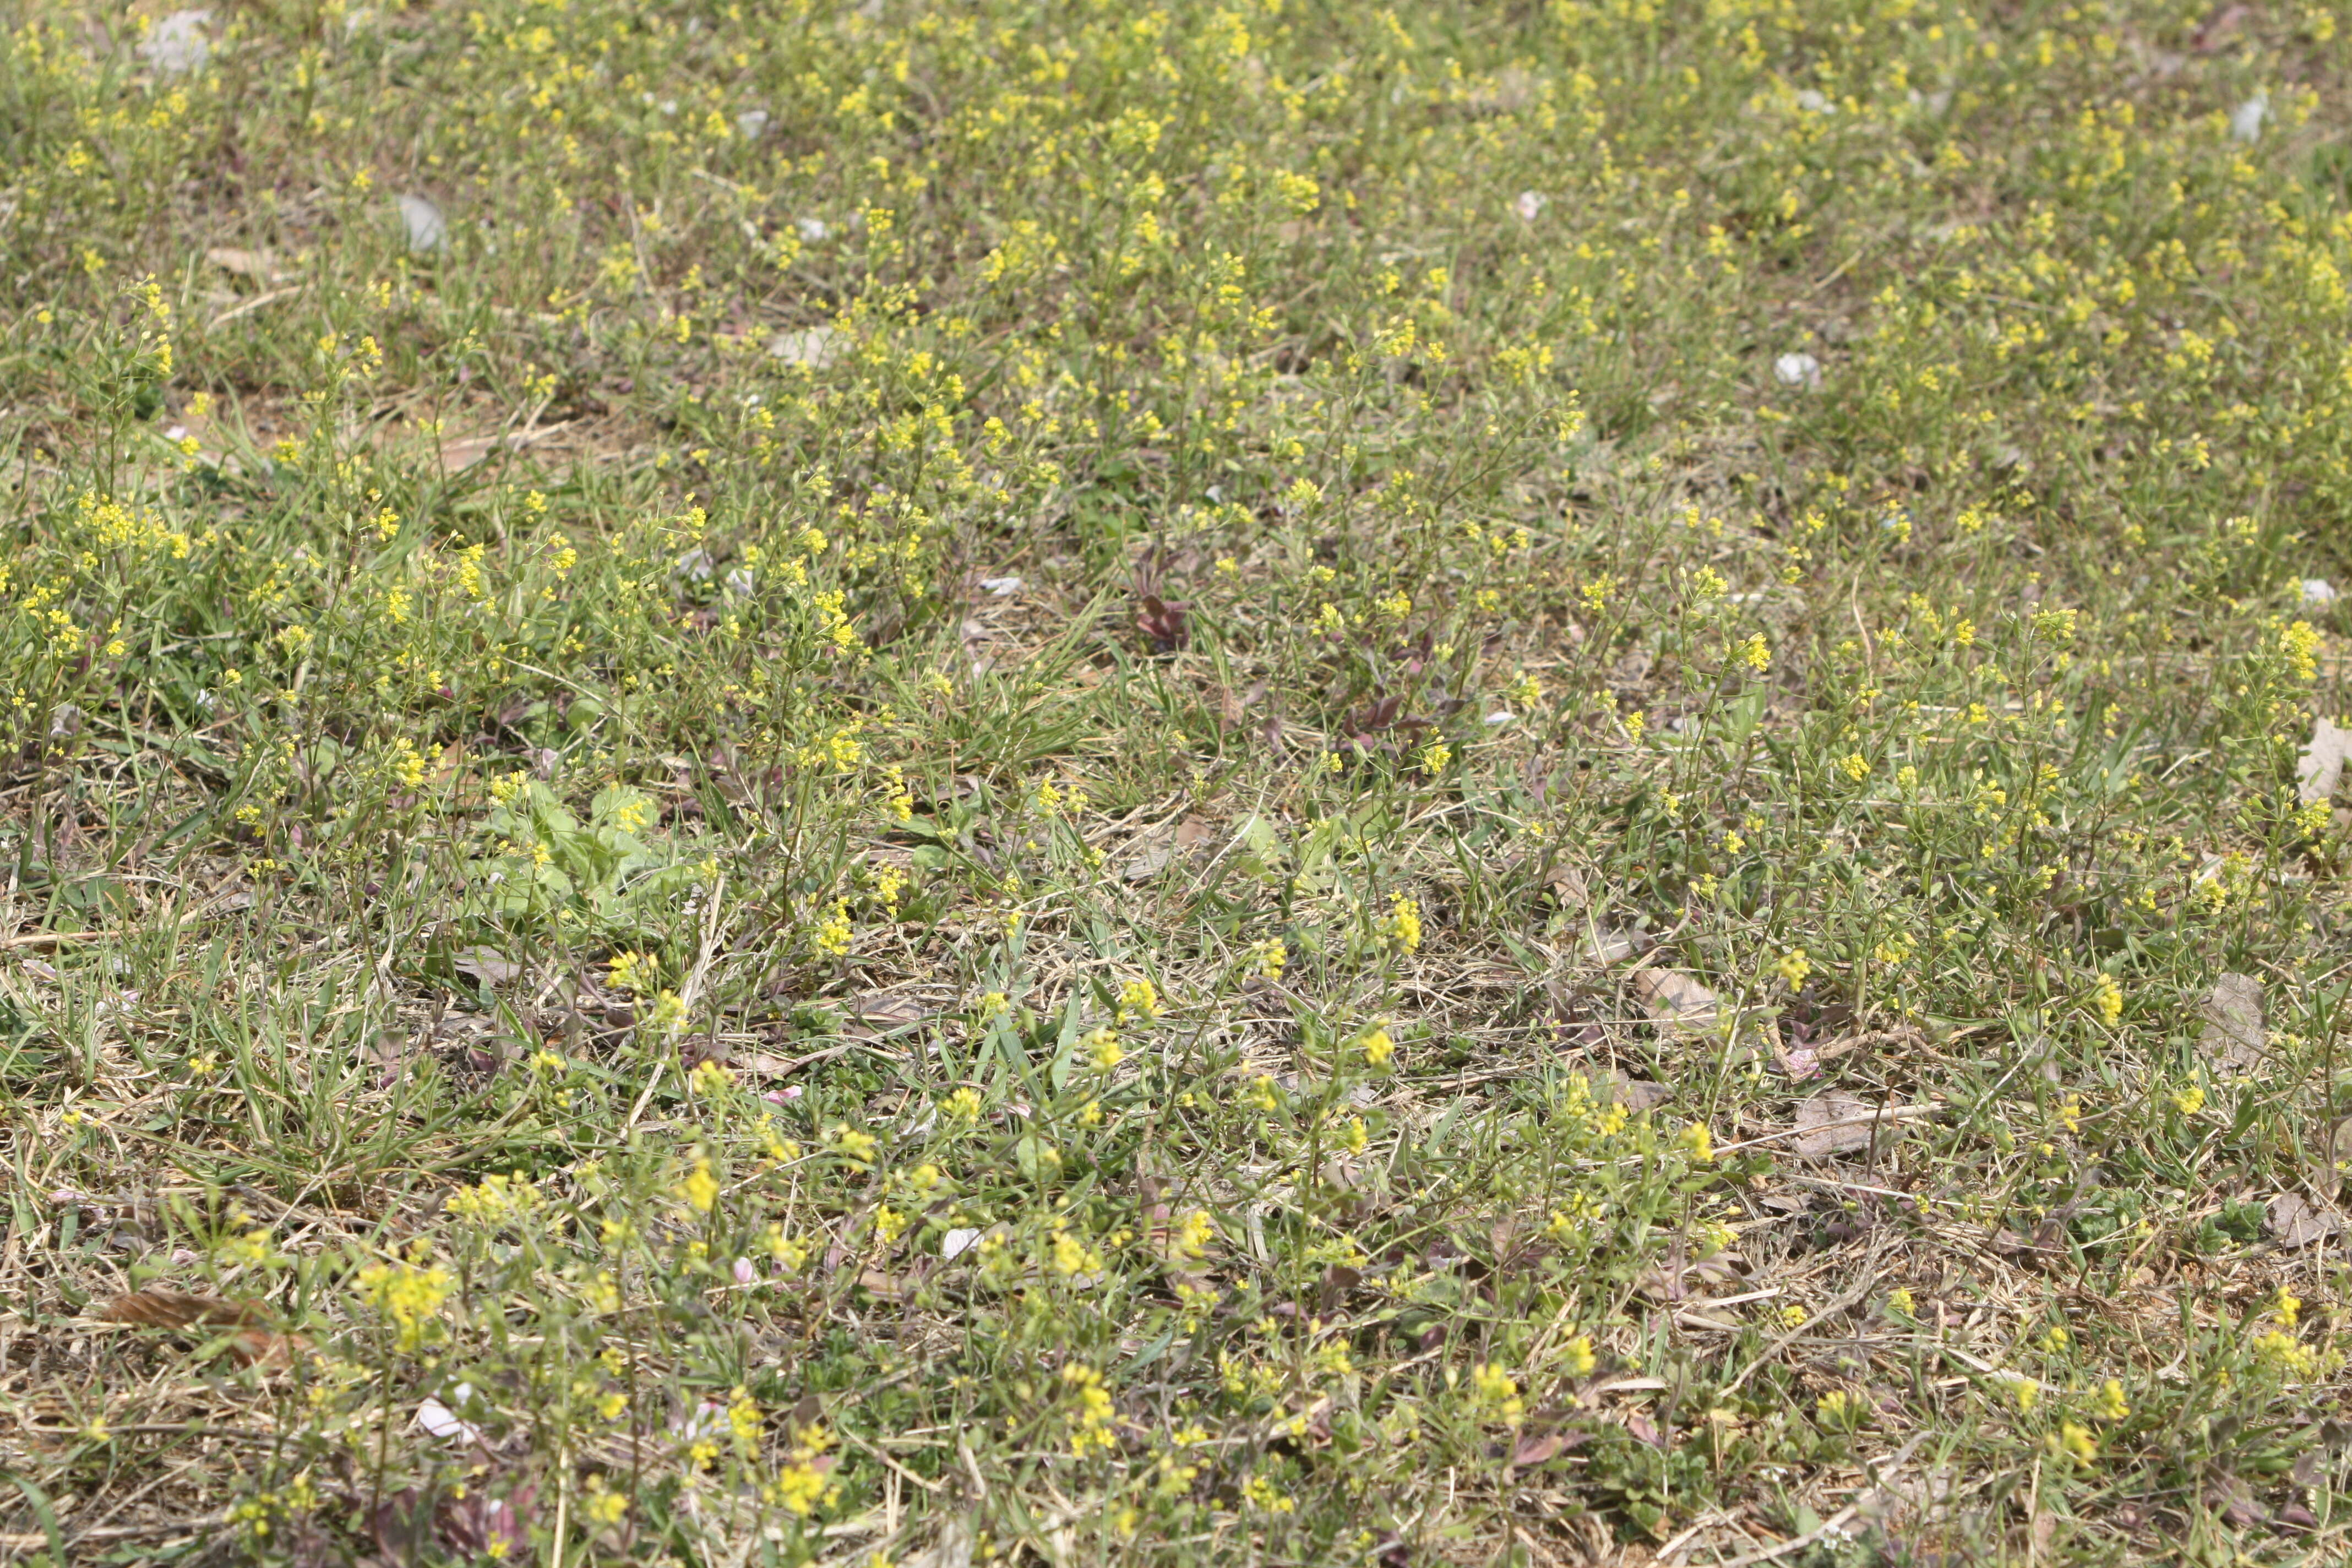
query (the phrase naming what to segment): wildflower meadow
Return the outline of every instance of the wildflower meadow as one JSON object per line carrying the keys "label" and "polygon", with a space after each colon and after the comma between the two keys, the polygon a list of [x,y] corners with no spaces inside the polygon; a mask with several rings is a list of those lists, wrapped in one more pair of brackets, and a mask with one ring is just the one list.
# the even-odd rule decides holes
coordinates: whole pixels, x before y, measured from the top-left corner
{"label": "wildflower meadow", "polygon": [[2323,1563],[2352,1552],[2352,16],[2335,0],[1133,0],[214,1],[208,10],[13,0],[0,21],[0,1560],[36,1563],[825,1567]]}

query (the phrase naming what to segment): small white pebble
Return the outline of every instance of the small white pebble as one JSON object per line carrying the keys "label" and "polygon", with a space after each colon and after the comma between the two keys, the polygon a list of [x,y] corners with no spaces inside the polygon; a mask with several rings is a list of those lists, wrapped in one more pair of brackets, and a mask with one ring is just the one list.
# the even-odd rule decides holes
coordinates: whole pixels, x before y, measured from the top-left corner
{"label": "small white pebble", "polygon": [[2260,138],[2268,110],[2266,93],[2258,92],[2233,110],[2230,117],[2230,131],[2233,139],[2242,143],[2253,143]]}

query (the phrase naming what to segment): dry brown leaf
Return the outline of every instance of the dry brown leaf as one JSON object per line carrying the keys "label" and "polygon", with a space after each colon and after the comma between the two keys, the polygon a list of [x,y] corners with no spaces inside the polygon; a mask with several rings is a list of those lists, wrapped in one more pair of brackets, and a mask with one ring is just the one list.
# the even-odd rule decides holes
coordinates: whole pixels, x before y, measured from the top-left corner
{"label": "dry brown leaf", "polygon": [[377,1088],[389,1089],[399,1080],[404,1061],[410,1054],[413,1042],[410,1035],[399,1029],[385,1028],[377,1030],[365,1048],[365,1058],[377,1068]]}
{"label": "dry brown leaf", "polygon": [[1172,1286],[1202,1292],[1212,1289],[1212,1279],[1202,1270],[1215,1241],[1214,1232],[1202,1241],[1197,1254],[1183,1244],[1181,1229],[1167,1199],[1173,1194],[1171,1184],[1163,1177],[1147,1176],[1140,1183],[1140,1195],[1144,1198],[1146,1242],[1154,1256],[1160,1260],[1163,1273]]}
{"label": "dry brown leaf", "polygon": [[471,468],[494,453],[501,451],[520,451],[536,443],[549,438],[565,427],[562,423],[513,433],[466,437],[442,442],[439,455],[446,472],[453,474]]}
{"label": "dry brown leaf", "polygon": [[460,950],[452,957],[452,967],[458,973],[488,986],[508,984],[521,977],[524,972],[521,964],[488,947],[476,946]]}
{"label": "dry brown leaf", "polygon": [[849,345],[835,327],[818,326],[778,332],[769,341],[769,353],[786,365],[804,366],[813,371],[822,371],[835,363]]}
{"label": "dry brown leaf", "polygon": [[1628,1112],[1636,1114],[1652,1110],[1672,1098],[1673,1090],[1669,1086],[1651,1080],[1634,1079],[1615,1071],[1602,1070],[1591,1075],[1590,1090],[1595,1100],[1604,1105],[1622,1105]]}
{"label": "dry brown leaf", "polygon": [[2339,726],[2324,715],[2315,721],[2313,734],[2298,760],[2296,769],[2299,801],[2305,805],[2331,799],[2340,784],[2347,759],[2352,759],[2352,730]]}
{"label": "dry brown leaf", "polygon": [[2264,1025],[2263,988],[2258,979],[2241,973],[2223,973],[2200,1006],[2204,1023],[2200,1037],[2200,1050],[2210,1064],[2236,1072],[2252,1072],[2265,1061],[2267,1037]]}
{"label": "dry brown leaf", "polygon": [[1804,1159],[1821,1159],[1871,1148],[1874,1137],[1881,1146],[1899,1133],[1899,1123],[1879,1119],[1881,1108],[1853,1095],[1832,1090],[1805,1100],[1797,1107],[1794,1122],[1798,1134],[1793,1141],[1794,1151]]}
{"label": "dry brown leaf", "polygon": [[1605,926],[1594,926],[1588,931],[1580,944],[1580,954],[1589,962],[1603,965],[1612,965],[1643,952],[1650,944],[1647,939],[1637,934],[1622,932]]}
{"label": "dry brown leaf", "polygon": [[912,1289],[911,1279],[870,1268],[860,1270],[857,1280],[858,1287],[878,1299],[893,1302],[904,1300]]}
{"label": "dry brown leaf", "polygon": [[1155,840],[1148,843],[1126,866],[1123,875],[1129,881],[1143,881],[1158,874],[1172,862],[1175,853],[1172,846],[1165,841]]}
{"label": "dry brown leaf", "polygon": [[1937,1524],[1949,1515],[1958,1489],[1959,1471],[1946,1465],[1915,1472],[1891,1468],[1878,1486],[1856,1499],[1857,1510],[1864,1519],[1885,1527],[1917,1529]]}
{"label": "dry brown leaf", "polygon": [[1716,1026],[1718,1017],[1717,999],[1713,992],[1698,981],[1677,971],[1644,967],[1633,976],[1633,987],[1654,1023],[1666,1033],[1691,1035],[1707,1032]]}
{"label": "dry brown leaf", "polygon": [[1145,881],[1172,865],[1178,858],[1186,856],[1213,840],[1217,830],[1206,818],[1190,814],[1176,826],[1172,833],[1159,832],[1135,840],[1136,854],[1122,872],[1129,881]]}
{"label": "dry brown leaf", "polygon": [[2284,1192],[2268,1200],[2264,1226],[2284,1247],[2301,1247],[2332,1237],[2343,1229],[2345,1220],[2335,1210],[2315,1205],[2296,1194]]}
{"label": "dry brown leaf", "polygon": [[105,1315],[110,1321],[163,1329],[216,1328],[236,1331],[228,1337],[228,1350],[240,1365],[285,1363],[293,1352],[308,1346],[302,1337],[275,1331],[270,1310],[257,1302],[150,1289],[119,1295],[112,1300]]}
{"label": "dry brown leaf", "polygon": [[1589,902],[1589,891],[1586,879],[1578,868],[1561,864],[1555,864],[1547,875],[1546,885],[1557,907],[1566,912],[1583,910]]}
{"label": "dry brown leaf", "polygon": [[740,1071],[759,1077],[782,1077],[823,1061],[830,1060],[848,1053],[854,1047],[845,1044],[824,1047],[798,1057],[782,1057],[768,1053],[754,1053],[737,1064]]}
{"label": "dry brown leaf", "polygon": [[1582,1432],[1559,1433],[1554,1432],[1523,1438],[1509,1462],[1510,1468],[1534,1468],[1547,1463],[1567,1449],[1588,1440],[1589,1435]]}
{"label": "dry brown leaf", "polygon": [[226,271],[267,284],[285,282],[290,275],[278,266],[273,253],[267,249],[249,249],[236,247],[214,247],[205,252],[206,260]]}
{"label": "dry brown leaf", "polygon": [[2306,1155],[2306,1177],[2314,1190],[2326,1199],[2334,1200],[2347,1174],[2352,1174],[2352,1117],[2336,1121],[2319,1147]]}
{"label": "dry brown leaf", "polygon": [[914,1027],[939,1014],[913,995],[877,991],[866,994],[853,1001],[849,1008],[851,1020],[843,1030],[845,1037],[854,1038],[878,1038]]}

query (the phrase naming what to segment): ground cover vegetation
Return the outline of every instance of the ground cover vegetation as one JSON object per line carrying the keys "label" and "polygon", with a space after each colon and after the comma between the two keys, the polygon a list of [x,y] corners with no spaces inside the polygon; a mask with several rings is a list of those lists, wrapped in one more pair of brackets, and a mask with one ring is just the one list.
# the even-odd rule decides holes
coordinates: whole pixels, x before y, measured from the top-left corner
{"label": "ground cover vegetation", "polygon": [[2344,609],[2352,574],[2352,147],[2337,7],[1849,0],[668,5],[495,0],[404,9],[265,0],[195,14],[19,5],[1,41],[0,1138],[0,1537],[25,1561],[1419,1563],[2309,1561],[2344,1551],[2346,1443]]}

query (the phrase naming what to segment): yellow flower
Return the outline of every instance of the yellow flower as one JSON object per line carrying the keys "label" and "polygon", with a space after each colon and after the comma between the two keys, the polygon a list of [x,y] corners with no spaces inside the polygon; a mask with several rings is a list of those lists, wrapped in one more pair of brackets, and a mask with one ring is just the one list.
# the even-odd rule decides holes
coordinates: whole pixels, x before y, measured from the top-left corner
{"label": "yellow flower", "polygon": [[440,1268],[419,1268],[406,1262],[373,1265],[361,1271],[356,1280],[362,1300],[389,1319],[395,1329],[400,1348],[406,1352],[416,1348],[436,1329],[436,1319],[455,1284],[448,1271]]}
{"label": "yellow flower", "polygon": [[1118,1009],[1118,1021],[1124,1025],[1139,1019],[1147,1020],[1156,1019],[1160,1012],[1160,1000],[1153,983],[1149,978],[1140,978],[1126,983],[1122,989]]}
{"label": "yellow flower", "polygon": [[1377,1027],[1360,1038],[1359,1044],[1368,1065],[1377,1069],[1385,1068],[1392,1058],[1395,1049],[1393,1041],[1385,1027]]}
{"label": "yellow flower", "polygon": [[1483,1412],[1509,1425],[1516,1426],[1524,1418],[1525,1407],[1515,1379],[1499,1364],[1488,1362],[1474,1368],[1472,1377],[1474,1394]]}
{"label": "yellow flower", "polygon": [[1417,901],[1399,891],[1393,895],[1391,910],[1383,924],[1384,932],[1404,953],[1411,954],[1417,952],[1423,936],[1423,924]]}
{"label": "yellow flower", "polygon": [[833,911],[818,928],[814,942],[820,952],[835,956],[845,956],[851,950],[853,931],[845,901],[836,901]]}
{"label": "yellow flower", "polygon": [[[611,988],[636,994],[643,994],[652,991],[657,982],[658,962],[644,952],[625,952],[614,955],[608,962],[607,984]],[[499,786],[493,784],[494,795]]]}
{"label": "yellow flower", "polygon": [[663,1035],[677,1033],[685,1025],[686,1010],[683,1000],[674,992],[666,989],[658,992],[647,1018],[648,1026]]}
{"label": "yellow flower", "polygon": [[2053,1458],[2070,1458],[2079,1464],[2087,1466],[2096,1460],[2097,1444],[2087,1427],[2073,1420],[2063,1421],[2059,1432],[2046,1435],[2043,1440],[2044,1448]]}
{"label": "yellow flower", "polygon": [[2291,670],[2297,680],[2307,682],[2315,680],[2317,675],[2316,654],[2321,639],[2320,634],[2307,622],[2299,620],[2281,630],[2280,646],[2288,659]]}
{"label": "yellow flower", "polygon": [[708,1214],[711,1211],[719,1194],[719,1187],[707,1158],[698,1158],[693,1168],[679,1185],[678,1194],[698,1213]]}
{"label": "yellow flower", "polygon": [[2110,1028],[2119,1022],[2124,1009],[2125,998],[2120,986],[2113,975],[2101,973],[2094,984],[2092,1001],[2103,1022]]}

